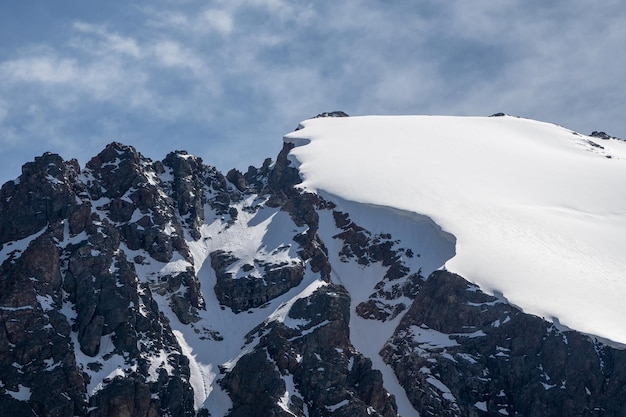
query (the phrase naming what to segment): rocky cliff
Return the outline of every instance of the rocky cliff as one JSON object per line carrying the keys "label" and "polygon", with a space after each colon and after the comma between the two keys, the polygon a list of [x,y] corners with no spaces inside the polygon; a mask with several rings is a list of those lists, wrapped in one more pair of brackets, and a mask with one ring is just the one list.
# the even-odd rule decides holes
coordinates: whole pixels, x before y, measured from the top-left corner
{"label": "rocky cliff", "polygon": [[410,246],[388,231],[369,231],[353,219],[350,205],[297,189],[300,178],[287,157],[293,145],[286,144],[274,163],[267,159],[261,167],[223,174],[183,151],[172,152],[162,161],[149,160],[132,147],[113,142],[81,169],[76,161],[48,153],[23,166],[22,176],[1,186],[0,198],[0,416],[393,416],[397,415],[448,416],[626,416],[626,352],[520,311],[501,297],[488,296],[462,278],[441,269],[425,277],[421,272],[432,241],[425,236],[419,246]]}

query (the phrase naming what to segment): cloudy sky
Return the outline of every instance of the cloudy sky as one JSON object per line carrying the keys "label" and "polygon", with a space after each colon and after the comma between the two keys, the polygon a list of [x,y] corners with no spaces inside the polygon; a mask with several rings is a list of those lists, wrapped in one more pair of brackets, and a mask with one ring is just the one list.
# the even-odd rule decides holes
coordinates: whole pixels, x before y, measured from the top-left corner
{"label": "cloudy sky", "polygon": [[404,114],[487,115],[500,112],[553,122],[583,133],[599,130],[626,137],[626,10],[620,0],[588,1],[491,0],[409,1],[375,0],[212,0],[95,1],[3,0],[0,6],[0,182],[19,176],[21,165],[48,150],[85,163],[112,140],[131,144],[148,157],[161,160],[170,150],[185,149],[223,170],[259,165],[265,157],[275,157],[282,145],[282,135],[294,129],[298,122],[324,111],[343,110],[351,115]]}

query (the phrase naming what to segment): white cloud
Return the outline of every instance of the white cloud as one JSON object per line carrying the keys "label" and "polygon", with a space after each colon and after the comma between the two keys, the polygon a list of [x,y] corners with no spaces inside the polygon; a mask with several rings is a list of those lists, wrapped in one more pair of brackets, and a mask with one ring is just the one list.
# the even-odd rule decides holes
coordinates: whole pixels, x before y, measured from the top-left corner
{"label": "white cloud", "polygon": [[172,29],[180,30],[191,29],[190,20],[186,13],[180,11],[156,9],[150,7],[146,7],[142,9],[147,18],[145,24],[148,28],[165,29],[174,30]]}
{"label": "white cloud", "polygon": [[227,11],[215,9],[208,9],[203,12],[197,22],[198,27],[206,28],[206,30],[213,30],[225,36],[230,34],[234,27],[233,16]]}
{"label": "white cloud", "polygon": [[53,55],[47,56],[38,56],[7,61],[0,64],[0,76],[13,85],[24,84],[39,84],[46,88],[61,89],[55,91],[60,94],[54,97],[60,104],[64,98],[72,97],[78,94],[87,94],[92,98],[98,100],[106,100],[119,98],[118,93],[128,92],[127,87],[142,84],[142,76],[139,71],[129,75],[120,63],[113,59],[106,59],[89,62],[79,62],[75,59],[64,58]]}
{"label": "white cloud", "polygon": [[60,84],[70,82],[76,79],[79,73],[76,67],[76,63],[74,59],[60,58],[53,56],[36,56],[38,57],[21,58],[0,63],[0,75],[6,80],[13,82],[17,82],[51,84]]}
{"label": "white cloud", "polygon": [[155,56],[162,65],[169,67],[175,67],[188,68],[194,70],[194,72],[200,72],[204,67],[202,60],[192,52],[182,46],[178,43],[173,41],[164,41],[162,42],[157,42],[153,47]]}
{"label": "white cloud", "polygon": [[235,28],[235,20],[234,13],[237,9],[228,4],[224,8],[210,8],[193,11],[188,13],[174,10],[167,10],[148,8],[142,9],[147,16],[146,26],[168,31],[175,31],[166,35],[186,36],[193,35],[206,35],[212,33],[217,33],[223,36],[228,36]]}
{"label": "white cloud", "polygon": [[117,53],[137,58],[142,56],[141,50],[136,40],[130,37],[126,37],[116,33],[109,32],[104,26],[85,23],[83,22],[75,22],[73,26],[78,31],[84,34],[95,35],[96,43],[91,39],[78,38],[74,40],[73,44],[82,48],[89,49],[89,52],[102,55],[113,53]]}

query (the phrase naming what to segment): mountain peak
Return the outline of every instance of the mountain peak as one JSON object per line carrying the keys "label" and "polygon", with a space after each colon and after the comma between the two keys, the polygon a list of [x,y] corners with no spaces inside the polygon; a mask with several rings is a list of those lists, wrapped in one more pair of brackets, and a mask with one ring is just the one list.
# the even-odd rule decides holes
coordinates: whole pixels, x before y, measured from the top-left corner
{"label": "mountain peak", "polygon": [[[261,167],[224,174],[184,151],[171,152],[161,161],[152,161],[130,146],[112,142],[81,170],[76,161],[47,153],[25,165],[22,176],[0,188],[0,415],[79,416],[204,416],[294,415],[375,416],[585,415],[589,409],[603,409],[604,416],[619,417],[626,412],[621,396],[626,377],[626,351],[576,330],[559,316],[550,321],[520,309],[507,279],[532,287],[534,278],[549,279],[532,256],[523,264],[516,263],[516,253],[494,256],[483,233],[507,232],[498,242],[504,248],[529,236],[543,241],[545,255],[553,264],[562,261],[543,236],[529,226],[568,219],[586,227],[585,219],[612,220],[620,216],[587,209],[586,216],[558,204],[569,193],[555,193],[547,214],[534,201],[532,223],[519,222],[529,211],[512,197],[538,195],[521,180],[543,173],[545,160],[560,174],[565,160],[592,177],[623,160],[617,140],[600,149],[588,144],[589,138],[554,126],[516,118],[478,118],[351,117],[333,121],[318,119],[304,121],[302,130],[288,135],[274,164],[268,157]],[[488,275],[494,266],[508,266],[495,285],[478,281],[472,268],[469,276],[459,275],[458,257],[472,260]],[[515,182],[515,193],[505,190],[485,208],[469,198],[503,182]],[[477,213],[490,215],[473,238],[450,218],[474,223]],[[517,169],[512,156],[532,159],[535,173]],[[588,276],[569,275],[573,289]],[[544,307],[550,311],[565,299],[565,294]],[[521,280],[511,268],[529,268]],[[610,289],[622,298],[618,282]],[[485,175],[493,167],[501,178]],[[609,200],[595,199],[596,209]],[[569,242],[552,236],[560,246]],[[608,161],[601,152],[616,156]]]}

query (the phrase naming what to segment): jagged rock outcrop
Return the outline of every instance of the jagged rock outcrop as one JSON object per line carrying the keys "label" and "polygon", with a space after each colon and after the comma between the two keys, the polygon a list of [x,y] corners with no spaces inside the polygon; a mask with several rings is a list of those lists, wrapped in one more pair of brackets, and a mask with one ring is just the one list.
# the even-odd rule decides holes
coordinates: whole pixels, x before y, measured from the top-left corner
{"label": "jagged rock outcrop", "polygon": [[380,372],[372,369],[371,361],[356,351],[349,341],[350,296],[342,286],[331,284],[319,288],[308,297],[298,299],[288,310],[283,321],[278,320],[266,322],[248,335],[250,339],[256,338],[260,339],[252,351],[241,358],[236,365],[223,379],[222,386],[232,395],[234,406],[228,416],[270,415],[323,416],[329,415],[344,416],[396,416],[395,400],[384,389]]}
{"label": "jagged rock outcrop", "polygon": [[268,175],[266,192],[270,193],[267,205],[278,206],[290,214],[295,223],[299,225],[306,225],[308,228],[305,233],[301,233],[293,238],[302,248],[300,253],[303,259],[310,259],[313,271],[320,273],[323,279],[330,280],[331,267],[328,261],[327,250],[324,244],[318,236],[319,220],[317,210],[333,208],[334,204],[325,200],[318,195],[299,190],[294,187],[302,181],[296,168],[292,166],[288,158],[289,151],[294,148],[292,143],[284,143],[273,169]]}
{"label": "jagged rock outcrop", "polygon": [[588,136],[605,140],[609,140],[612,139],[624,141],[625,139],[620,138],[612,136],[603,131],[594,131]]}
{"label": "jagged rock outcrop", "polygon": [[131,250],[145,249],[152,258],[162,262],[169,262],[175,251],[188,258],[188,250],[183,237],[182,228],[178,217],[173,215],[173,205],[169,196],[160,194],[158,174],[161,173],[162,166],[142,157],[134,148],[117,143],[113,143],[86,164],[87,185],[91,199],[95,202],[97,210],[101,210],[110,221],[120,223],[120,236]]}
{"label": "jagged rock outcrop", "polygon": [[[85,381],[77,366],[70,337],[71,325],[58,309],[62,304],[60,262],[55,240],[58,236],[53,229],[37,237],[19,256],[14,252],[15,258],[4,262],[0,267],[0,314],[0,363],[2,387],[5,394],[0,403],[0,415],[72,415],[85,413],[85,404],[83,396]],[[27,407],[20,400],[25,395],[31,396]]]}
{"label": "jagged rock outcrop", "polygon": [[[0,214],[4,251],[10,255],[0,265],[0,320],[4,330],[0,336],[4,354],[1,358],[3,399],[0,403],[1,414],[52,416],[91,415],[159,415],[165,410],[172,415],[189,415],[193,413],[192,391],[188,383],[189,371],[177,341],[152,296],[149,286],[138,278],[133,261],[128,258],[126,248],[144,249],[155,260],[168,261],[175,251],[182,257],[189,257],[182,230],[168,210],[168,199],[159,199],[154,171],[146,160],[132,148],[114,142],[90,162],[82,174],[76,161],[65,162],[58,155],[46,154],[25,166],[19,179],[4,186],[0,192],[4,206]],[[119,357],[120,371],[110,382],[92,380],[106,365],[101,358]],[[168,371],[153,377],[155,356],[167,356]],[[144,215],[135,235],[129,231],[136,211]],[[188,297],[195,308],[201,307],[201,298],[191,290]],[[27,397],[31,411],[21,411],[20,399]],[[30,234],[38,237],[20,245],[19,241]]]}
{"label": "jagged rock outcrop", "polygon": [[[262,279],[251,274],[243,277],[235,278],[232,273],[226,271],[237,259],[230,254],[220,250],[210,254],[211,260],[211,265],[215,271],[217,282],[215,286],[215,293],[220,303],[229,307],[236,313],[261,306],[270,300],[275,298],[300,284],[304,275],[304,267],[302,263],[293,261],[289,264],[265,264],[261,261],[254,262],[263,270]],[[251,271],[257,268],[244,265],[244,269]]]}
{"label": "jagged rock outcrop", "polygon": [[17,181],[10,181],[4,185],[0,191],[0,212],[3,218],[0,224],[0,244],[20,240],[40,231],[46,225],[58,222],[74,214],[78,209],[74,196],[81,195],[84,190],[84,186],[75,180],[80,171],[77,160],[66,162],[57,154],[46,153],[40,157],[35,158],[35,161],[25,164],[22,169],[22,174]]}
{"label": "jagged rock outcrop", "polygon": [[331,112],[324,112],[319,114],[314,118],[327,117],[348,117],[350,116],[346,113],[342,111],[333,111]]}
{"label": "jagged rock outcrop", "polygon": [[487,295],[460,277],[445,271],[436,271],[423,283],[411,307],[382,352],[383,357],[392,366],[416,409],[424,416],[472,416],[495,415],[556,416],[570,415],[589,416],[621,416],[625,410],[618,399],[626,393],[626,351],[613,349],[592,338],[573,331],[564,330],[537,317],[525,314],[502,299]]}

